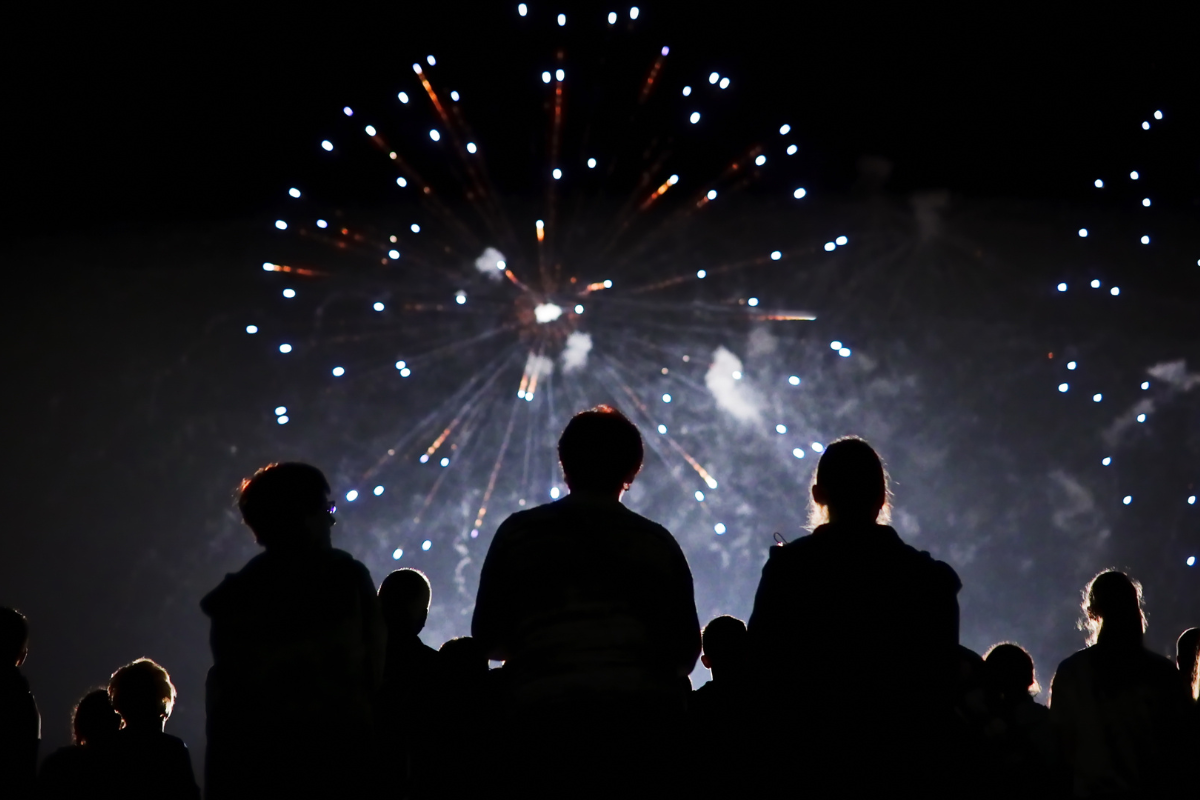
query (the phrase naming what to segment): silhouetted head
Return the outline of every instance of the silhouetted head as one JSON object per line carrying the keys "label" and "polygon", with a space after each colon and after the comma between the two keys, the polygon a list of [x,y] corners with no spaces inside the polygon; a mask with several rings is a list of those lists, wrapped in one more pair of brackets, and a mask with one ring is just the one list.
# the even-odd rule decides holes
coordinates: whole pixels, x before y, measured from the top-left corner
{"label": "silhouetted head", "polygon": [[488,658],[483,648],[472,636],[462,636],[445,641],[439,650],[438,657],[445,675],[449,678],[459,678],[472,679],[484,676],[488,673]]}
{"label": "silhouetted head", "polygon": [[1177,641],[1176,650],[1177,654],[1176,661],[1178,668],[1188,681],[1192,689],[1193,699],[1196,699],[1200,689],[1200,667],[1200,628],[1191,628],[1182,632]]}
{"label": "silhouetted head", "polygon": [[1115,570],[1107,570],[1099,574],[1088,583],[1083,592],[1082,607],[1085,616],[1082,625],[1089,633],[1088,644],[1094,644],[1102,640],[1111,641],[1140,642],[1146,626],[1146,620],[1142,608],[1143,597],[1141,585],[1122,572]]}
{"label": "silhouetted head", "polygon": [[880,457],[866,441],[856,436],[848,436],[837,440],[826,447],[820,459],[812,480],[809,525],[813,528],[831,521],[887,524],[890,520],[888,475]]}
{"label": "silhouetted head", "polygon": [[722,674],[736,671],[744,664],[747,646],[747,629],[744,622],[732,616],[722,615],[711,620],[704,628],[702,634],[702,664],[711,671],[715,680],[719,670]]}
{"label": "silhouetted head", "polygon": [[387,576],[381,585],[378,594],[383,614],[390,636],[414,636],[422,630],[426,621],[431,600],[431,586],[426,576],[419,570],[406,568],[394,571]]}
{"label": "silhouetted head", "polygon": [[124,727],[139,729],[156,728],[160,731],[172,712],[176,697],[176,690],[166,670],[150,658],[140,658],[112,673],[108,687],[108,693],[113,707],[122,718]]}
{"label": "silhouetted head", "polygon": [[12,608],[2,607],[0,611],[0,665],[10,665],[19,666],[23,663],[28,652],[29,627],[26,617],[18,611]]}
{"label": "silhouetted head", "polygon": [[289,548],[328,547],[335,507],[330,498],[330,486],[321,471],[307,464],[291,462],[270,465],[258,470],[253,476],[242,481],[237,494],[237,503],[246,524],[251,528],[258,543],[268,549]]}
{"label": "silhouetted head", "polygon": [[75,707],[72,718],[73,741],[77,745],[93,744],[115,733],[121,726],[121,716],[114,710],[107,689],[97,689],[86,694]]}
{"label": "silhouetted head", "polygon": [[992,693],[1006,699],[1015,700],[1024,696],[1036,695],[1040,690],[1036,682],[1034,662],[1029,653],[1017,643],[1005,642],[993,646],[984,656],[984,674],[985,682]]}
{"label": "silhouetted head", "polygon": [[628,488],[641,468],[644,454],[642,439],[635,425],[616,409],[604,404],[575,415],[563,431],[558,444],[558,453],[567,486],[573,491],[606,493],[617,492]]}

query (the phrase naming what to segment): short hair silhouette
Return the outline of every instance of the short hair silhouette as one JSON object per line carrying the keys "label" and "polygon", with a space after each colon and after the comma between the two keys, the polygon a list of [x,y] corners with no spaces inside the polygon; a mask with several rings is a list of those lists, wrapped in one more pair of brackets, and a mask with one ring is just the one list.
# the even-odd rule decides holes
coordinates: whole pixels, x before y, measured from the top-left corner
{"label": "short hair silhouette", "polygon": [[150,658],[140,658],[114,672],[108,686],[108,693],[113,707],[121,716],[127,727],[132,720],[135,724],[149,722],[159,719],[165,720],[171,715],[176,697],[176,690],[167,671]]}
{"label": "short hair silhouette", "polygon": [[27,618],[17,610],[3,606],[0,610],[0,665],[19,665],[27,649],[29,634],[29,628]]}
{"label": "short hair silhouette", "polygon": [[[830,521],[832,516],[847,520],[876,522],[882,524],[890,523],[889,482],[888,475],[881,458],[865,440],[857,436],[841,437],[826,447],[813,474],[812,483],[813,490],[809,508],[809,528],[815,528]],[[824,496],[824,502],[818,502],[817,495]]]}
{"label": "short hair silhouette", "polygon": [[75,706],[72,717],[72,726],[73,740],[76,745],[85,745],[103,739],[119,730],[121,725],[121,717],[113,707],[107,689],[96,689],[86,694]]}
{"label": "short hair silhouette", "polygon": [[1081,621],[1081,627],[1088,631],[1088,644],[1096,644],[1103,630],[1119,637],[1139,637],[1145,632],[1146,620],[1143,609],[1143,594],[1141,584],[1120,571],[1111,569],[1102,572],[1089,581],[1082,594],[1082,608],[1084,617]]}
{"label": "short hair silhouette", "polygon": [[437,654],[444,667],[445,671],[449,677],[466,677],[482,675],[488,673],[488,658],[483,648],[475,638],[468,636],[464,636],[451,639],[442,644]]}
{"label": "short hair silhouette", "polygon": [[310,515],[330,512],[328,497],[331,490],[328,482],[320,469],[297,461],[272,464],[257,470],[253,476],[242,481],[237,493],[237,504],[245,522],[251,529],[258,543],[266,547],[287,544],[295,532],[295,527]]}
{"label": "short hair silhouette", "polygon": [[1009,697],[1014,697],[1024,693],[1035,695],[1041,690],[1036,681],[1034,662],[1028,651],[1016,643],[1004,642],[995,645],[988,650],[984,657],[984,672],[986,682],[992,690]]}
{"label": "short hair silhouette", "polygon": [[588,490],[606,492],[618,490],[630,483],[641,468],[644,456],[643,442],[636,426],[617,409],[606,405],[599,405],[592,409],[576,414],[567,425],[558,441],[558,454],[566,483],[573,491]]}
{"label": "short hair silhouette", "polygon": [[431,600],[431,586],[425,574],[418,570],[409,568],[392,571],[382,582],[378,594],[383,616],[389,631],[402,630],[416,634],[423,630]]}
{"label": "short hair silhouette", "polygon": [[747,645],[747,629],[744,621],[729,615],[721,615],[712,620],[703,628],[702,637],[703,661],[705,666],[715,670],[715,665],[726,664],[732,661],[736,661],[743,656]]}

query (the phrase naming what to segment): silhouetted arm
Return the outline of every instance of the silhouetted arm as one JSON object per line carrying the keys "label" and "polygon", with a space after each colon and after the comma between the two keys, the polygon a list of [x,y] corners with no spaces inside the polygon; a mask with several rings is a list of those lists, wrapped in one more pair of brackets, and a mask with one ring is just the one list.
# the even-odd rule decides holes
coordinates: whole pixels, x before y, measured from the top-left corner
{"label": "silhouetted arm", "polygon": [[672,576],[669,595],[666,599],[667,615],[666,622],[669,640],[671,644],[670,655],[672,665],[681,677],[688,676],[693,670],[701,652],[701,635],[694,595],[694,582],[686,557],[675,539],[667,532],[671,548],[671,562]]}
{"label": "silhouetted arm", "polygon": [[506,520],[498,529],[482,566],[471,628],[472,636],[483,648],[490,660],[508,660],[510,643],[508,639],[512,612],[508,582],[509,567],[506,555],[506,541],[511,531],[510,521]]}
{"label": "silhouetted arm", "polygon": [[360,601],[362,608],[362,621],[367,664],[369,671],[370,688],[373,693],[382,683],[386,649],[387,633],[373,579],[365,566],[360,565],[362,574],[360,578]]}

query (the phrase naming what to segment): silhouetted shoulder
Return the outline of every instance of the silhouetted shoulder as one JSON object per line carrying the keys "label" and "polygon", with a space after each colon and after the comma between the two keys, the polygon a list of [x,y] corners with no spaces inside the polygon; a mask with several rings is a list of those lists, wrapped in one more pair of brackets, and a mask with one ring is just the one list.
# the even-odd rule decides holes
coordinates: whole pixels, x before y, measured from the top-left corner
{"label": "silhouetted shoulder", "polygon": [[264,590],[277,589],[303,589],[303,585],[290,585],[289,575],[316,577],[342,583],[369,586],[374,593],[374,586],[368,569],[347,552],[335,549],[293,553],[263,552],[251,559],[240,571],[227,574],[224,580],[201,600],[201,610],[210,617],[229,612],[235,613],[247,602],[261,595]]}
{"label": "silhouetted shoulder", "polygon": [[947,563],[935,559],[926,551],[920,551],[903,541],[892,527],[881,525],[851,528],[836,524],[825,524],[809,534],[784,545],[770,548],[768,562],[773,569],[802,570],[809,566],[817,570],[830,560],[865,558],[873,554],[885,555],[893,567],[921,572],[938,587],[955,594],[962,589],[961,580],[954,569]]}

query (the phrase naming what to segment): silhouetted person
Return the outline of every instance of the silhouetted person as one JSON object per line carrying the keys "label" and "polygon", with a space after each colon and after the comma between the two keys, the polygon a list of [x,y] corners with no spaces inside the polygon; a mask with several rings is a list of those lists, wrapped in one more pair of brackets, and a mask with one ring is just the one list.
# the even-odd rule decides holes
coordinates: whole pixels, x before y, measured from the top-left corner
{"label": "silhouetted person", "polygon": [[1181,675],[1190,688],[1192,699],[1197,700],[1200,688],[1200,675],[1198,675],[1198,660],[1200,660],[1200,627],[1187,629],[1178,637],[1176,647],[1176,665]]}
{"label": "silhouetted person", "polygon": [[[744,684],[748,654],[748,636],[745,623],[735,617],[724,615],[711,620],[703,629],[701,663],[710,671],[711,679],[691,694],[690,702],[693,710],[702,716],[721,718],[727,716],[731,705],[742,703],[738,692]],[[711,719],[700,724],[716,724],[719,720]]]}
{"label": "silhouetted person", "polygon": [[265,550],[203,599],[200,607],[211,619],[210,640],[214,663],[207,682],[208,740],[205,795],[214,800],[229,798],[359,796],[368,793],[372,780],[372,708],[381,679],[386,634],[369,570],[348,554],[331,546],[334,506],[327,481],[320,471],[306,464],[288,463],[267,466],[242,483],[237,500],[244,520]]}
{"label": "silhouetted person", "polygon": [[200,794],[187,748],[182,740],[164,732],[164,727],[172,712],[177,693],[166,670],[149,658],[141,658],[117,670],[110,679],[108,691],[113,709],[121,716],[122,726],[114,735],[96,744],[102,762],[103,780],[112,790],[112,795],[137,800],[199,800]]}
{"label": "silhouetted person", "polygon": [[72,717],[72,745],[58,749],[44,760],[38,773],[37,796],[40,800],[76,800],[80,798],[107,798],[119,793],[119,789],[110,783],[107,777],[101,770],[101,754],[122,725],[121,716],[113,709],[107,689],[97,689],[84,696],[75,707]]}
{"label": "silhouetted person", "polygon": [[434,706],[435,681],[439,678],[438,652],[424,643],[418,636],[425,624],[431,600],[431,587],[425,575],[416,569],[400,569],[389,574],[380,587],[378,595],[387,633],[387,646],[382,685],[377,706],[376,729],[380,748],[381,790],[392,793],[413,790],[421,794],[432,778],[430,771],[432,742],[427,732]]}
{"label": "silhouetted person", "polygon": [[[748,627],[754,663],[755,693],[762,717],[759,738],[789,754],[789,766],[763,766],[755,772],[771,784],[762,791],[810,792],[818,796],[892,794],[916,790],[931,794],[947,792],[957,760],[947,749],[955,696],[958,655],[958,577],[950,567],[905,544],[886,522],[889,516],[887,475],[880,458],[865,441],[853,436],[830,444],[820,459],[811,489],[810,535],[769,550]],[[862,641],[869,631],[871,643],[870,656],[863,657]]]}
{"label": "silhouetted person", "polygon": [[1188,745],[1186,724],[1191,706],[1185,682],[1171,661],[1147,650],[1143,645],[1144,621],[1141,586],[1122,572],[1109,570],[1096,576],[1084,590],[1083,608],[1090,646],[1061,662],[1052,681],[1050,710],[1075,797],[1107,796],[1166,797],[1182,791],[1182,768],[1193,768],[1194,753]]}
{"label": "silhouetted person", "polygon": [[499,528],[483,564],[471,632],[491,659],[501,660],[517,735],[508,786],[494,787],[531,794],[637,794],[663,788],[674,758],[669,752],[690,688],[688,678],[701,648],[691,573],[682,551],[667,529],[625,508],[619,500],[641,468],[644,447],[636,427],[614,408],[601,406],[574,416],[559,439],[558,452],[569,494],[559,501],[511,515]]}
{"label": "silhouetted person", "polygon": [[28,683],[20,669],[28,654],[29,629],[27,619],[19,612],[10,608],[0,608],[0,791],[4,796],[24,800],[32,795],[35,780],[40,739],[40,715]]}
{"label": "silhouetted person", "polygon": [[1062,794],[1056,784],[1057,774],[1056,745],[1047,709],[1033,699],[1040,690],[1036,682],[1034,663],[1028,652],[1015,643],[1001,643],[992,647],[985,656],[983,669],[990,719],[984,730],[987,755],[987,771],[979,775],[978,784],[987,796],[999,798],[1053,797]]}

